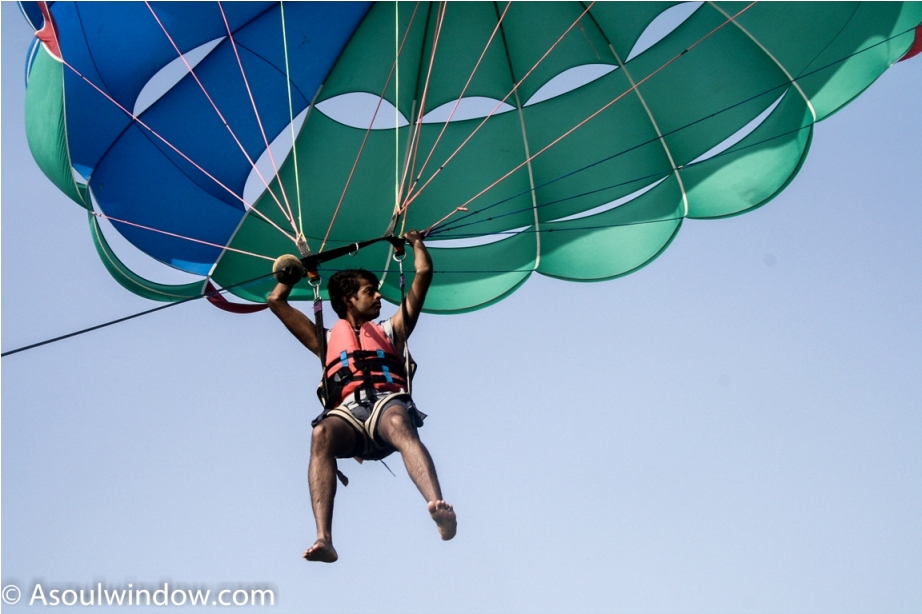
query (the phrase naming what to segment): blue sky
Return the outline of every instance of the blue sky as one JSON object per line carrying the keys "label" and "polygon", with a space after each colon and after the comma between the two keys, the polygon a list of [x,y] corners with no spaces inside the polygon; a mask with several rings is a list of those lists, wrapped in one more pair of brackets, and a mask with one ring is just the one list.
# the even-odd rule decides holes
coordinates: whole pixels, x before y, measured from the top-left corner
{"label": "blue sky", "polygon": [[[603,284],[570,284],[536,276],[509,299],[472,315],[423,317],[411,343],[420,367],[415,397],[429,418],[421,434],[434,456],[446,497],[459,510],[459,537],[442,544],[398,458],[389,463],[397,478],[378,464],[341,463],[352,483],[337,496],[333,536],[342,559],[334,565],[308,564],[299,557],[314,534],[306,482],[311,419],[318,411],[314,393],[319,368],[270,313],[236,317],[198,301],[2,360],[2,582],[30,590],[35,581],[54,586],[139,583],[208,586],[270,584],[277,593],[276,611],[641,612],[917,612],[922,606],[922,380],[922,173],[920,169],[922,58],[896,65],[852,104],[817,127],[810,155],[797,178],[780,197],[755,212],[723,221],[687,221],[668,251],[641,272]],[[24,142],[22,62],[31,33],[12,2],[2,4],[2,346],[4,351],[155,306],[118,287],[97,259],[83,211],[60,194],[38,171]]]}

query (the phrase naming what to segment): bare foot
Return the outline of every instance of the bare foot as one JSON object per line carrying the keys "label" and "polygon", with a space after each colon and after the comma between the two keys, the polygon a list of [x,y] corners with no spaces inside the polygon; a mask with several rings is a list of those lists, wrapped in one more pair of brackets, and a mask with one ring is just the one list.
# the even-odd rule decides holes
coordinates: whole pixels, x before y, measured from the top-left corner
{"label": "bare foot", "polygon": [[443,540],[450,540],[455,536],[457,529],[457,524],[456,515],[453,509],[452,505],[442,500],[437,500],[428,503],[428,509],[432,518],[436,523],[440,535]]}
{"label": "bare foot", "polygon": [[333,563],[338,559],[338,555],[331,542],[319,538],[310,548],[305,551],[303,557],[309,561],[316,561],[329,563]]}

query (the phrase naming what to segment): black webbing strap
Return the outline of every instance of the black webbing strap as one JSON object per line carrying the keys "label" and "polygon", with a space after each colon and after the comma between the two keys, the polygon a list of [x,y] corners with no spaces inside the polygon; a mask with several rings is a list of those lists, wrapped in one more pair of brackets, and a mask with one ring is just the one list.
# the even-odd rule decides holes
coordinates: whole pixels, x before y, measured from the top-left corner
{"label": "black webbing strap", "polygon": [[[301,258],[314,293],[314,312],[318,343],[318,353],[322,368],[322,382],[325,408],[330,402],[328,380],[326,374],[326,359],[327,347],[326,332],[323,324],[322,301],[320,294],[320,277],[317,270],[319,264],[353,253],[364,247],[386,240],[392,243],[396,249],[403,246],[403,240],[393,236],[393,228],[394,224],[393,219],[386,235],[378,238],[356,243],[316,254],[310,254]],[[348,479],[337,467],[336,472],[337,476],[344,486],[348,486]]]}
{"label": "black webbing strap", "polygon": [[[384,241],[390,242],[396,254],[405,254],[404,245],[404,239],[393,236],[394,219],[384,236],[343,246],[315,254],[309,254],[301,258],[314,293],[314,311],[318,342],[318,353],[322,368],[322,379],[323,393],[327,405],[330,401],[326,359],[327,347],[326,332],[323,325],[322,304],[320,293],[320,287],[321,283],[318,271],[318,265],[346,255],[352,254],[365,247]],[[403,299],[404,291],[404,279],[401,258],[401,272],[400,276],[401,296],[401,306],[404,316],[404,322],[406,322],[406,310]],[[409,359],[407,359],[405,376],[409,392]],[[405,353],[409,356],[406,347],[406,330],[404,330],[404,343]]]}
{"label": "black webbing strap", "polygon": [[[361,369],[368,365],[372,367],[383,365],[392,371],[402,376],[404,367],[401,357],[387,352],[380,353],[376,350],[356,350],[352,352],[346,352],[345,359],[352,359],[356,369]],[[343,357],[341,353],[325,366],[326,373],[338,365],[342,365]]]}
{"label": "black webbing strap", "polygon": [[[320,278],[315,265],[310,268],[306,267],[309,281],[314,293],[314,300],[313,307],[315,319],[315,328],[317,332],[318,348],[318,354],[322,367],[324,366],[327,347],[326,333],[323,322],[323,317],[322,302],[320,294]],[[325,401],[324,404],[325,410],[329,398],[328,383],[324,371],[322,379],[323,392]],[[349,480],[337,467],[335,470],[337,477],[344,487],[348,486]]]}
{"label": "black webbing strap", "polygon": [[327,347],[322,315],[322,303],[319,290],[320,286],[320,278],[318,272],[318,265],[346,255],[352,254],[365,247],[384,241],[390,242],[394,250],[395,258],[400,255],[400,272],[401,306],[404,323],[403,341],[407,360],[406,365],[407,381],[409,390],[409,355],[406,346],[406,326],[407,316],[404,301],[405,287],[402,260],[405,255],[404,239],[393,236],[396,215],[390,225],[386,234],[380,237],[350,244],[315,254],[310,254],[300,259],[307,272],[311,286],[314,290],[314,308],[315,320],[318,331],[318,346],[323,373],[324,393],[329,400],[326,378],[326,355]]}
{"label": "black webbing strap", "polygon": [[327,346],[326,331],[324,327],[323,318],[322,300],[320,293],[320,277],[314,264],[313,268],[307,268],[307,273],[314,296],[313,308],[318,344],[318,356],[323,370],[322,377],[322,382],[324,398],[327,400],[324,404],[328,403],[329,395],[328,384],[326,376],[326,360]]}
{"label": "black webbing strap", "polygon": [[397,261],[399,265],[399,284],[401,297],[400,301],[400,305],[403,323],[402,339],[403,343],[404,363],[404,369],[406,376],[406,387],[408,395],[412,393],[412,379],[410,354],[407,342],[409,331],[408,332],[409,320],[406,306],[405,295],[405,277],[403,267],[403,261],[406,255],[404,244],[402,243],[398,245],[394,243],[394,257]]}
{"label": "black webbing strap", "polygon": [[329,399],[326,377],[326,353],[327,349],[326,332],[323,325],[322,304],[320,293],[321,280],[318,271],[318,265],[343,256],[354,253],[363,248],[379,242],[386,240],[395,245],[395,250],[398,243],[401,247],[404,241],[393,236],[391,230],[385,235],[377,238],[355,243],[315,254],[308,254],[300,259],[305,268],[309,281],[314,293],[314,303],[313,307],[318,340],[318,354],[324,373],[323,382],[325,398]]}
{"label": "black webbing strap", "polygon": [[396,251],[398,245],[403,246],[404,240],[389,234],[384,236],[343,246],[315,254],[312,254],[301,258],[301,261],[307,271],[316,270],[318,265],[346,255],[352,254],[365,247],[372,245],[381,241],[387,241],[394,245]]}

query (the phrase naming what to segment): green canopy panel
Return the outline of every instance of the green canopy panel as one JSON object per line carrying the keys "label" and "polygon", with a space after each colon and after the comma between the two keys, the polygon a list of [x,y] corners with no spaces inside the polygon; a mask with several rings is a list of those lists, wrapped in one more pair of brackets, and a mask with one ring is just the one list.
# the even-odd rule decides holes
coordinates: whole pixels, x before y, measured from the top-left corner
{"label": "green canopy panel", "polygon": [[[60,23],[62,57],[83,67],[84,80],[41,49],[30,68],[26,116],[30,147],[41,168],[62,191],[87,209],[91,191],[97,211],[126,221],[114,226],[129,242],[159,261],[209,278],[238,297],[262,303],[272,289],[271,262],[281,254],[299,254],[299,235],[313,254],[412,229],[425,230],[436,273],[425,307],[429,312],[454,313],[481,308],[508,296],[534,272],[570,281],[600,281],[628,274],[648,264],[667,248],[687,217],[705,219],[736,215],[766,204],[795,177],[809,150],[815,124],[850,102],[913,46],[922,17],[922,2],[874,2],[644,2],[286,3],[284,27],[279,4],[227,4],[236,52],[206,3],[170,4],[136,11],[130,3],[114,5],[138,21],[138,36],[154,36],[134,50],[143,66],[127,71],[134,56],[103,57],[105,45],[93,39],[107,21],[105,5],[54,3],[50,9]],[[141,104],[138,92],[177,56],[158,28],[142,27],[151,10],[163,13],[222,113],[219,119],[193,79],[183,72],[159,99]],[[389,243],[382,242],[321,265],[323,278],[342,268],[363,267],[379,275],[386,300],[400,301],[399,272]],[[116,263],[94,223],[101,255],[120,283],[143,296],[187,292],[156,287]],[[112,118],[110,144],[86,125],[68,126],[69,118],[102,115]],[[92,81],[126,109],[137,108],[144,125],[129,118],[82,81]],[[259,160],[270,188],[256,191],[251,161]],[[304,281],[291,296],[310,301],[314,292]],[[266,140],[274,142],[274,167],[267,167]],[[405,264],[407,284],[413,276],[411,251]],[[75,167],[88,183],[74,182]]]}
{"label": "green canopy panel", "polygon": [[25,112],[26,136],[31,153],[42,171],[64,194],[83,207],[92,210],[85,186],[78,185],[74,179],[67,141],[63,64],[49,53],[44,45],[39,45],[29,73],[29,86],[26,93]]}
{"label": "green canopy panel", "polygon": [[102,232],[97,218],[92,212],[88,216],[95,247],[103,263],[111,275],[120,285],[138,295],[148,299],[166,302],[176,302],[199,297],[205,292],[206,284],[205,280],[193,282],[185,284],[171,285],[154,282],[141,277],[130,270],[116,255],[109,245]]}

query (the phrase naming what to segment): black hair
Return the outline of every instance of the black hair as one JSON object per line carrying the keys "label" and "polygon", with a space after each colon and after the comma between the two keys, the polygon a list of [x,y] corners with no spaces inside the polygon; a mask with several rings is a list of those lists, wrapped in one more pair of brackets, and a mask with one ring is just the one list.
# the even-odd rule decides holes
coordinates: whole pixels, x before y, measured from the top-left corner
{"label": "black hair", "polygon": [[347,269],[337,272],[331,276],[328,282],[328,289],[331,306],[340,318],[346,318],[347,312],[345,298],[355,296],[364,281],[370,284],[377,290],[379,283],[378,279],[374,273],[363,269]]}

